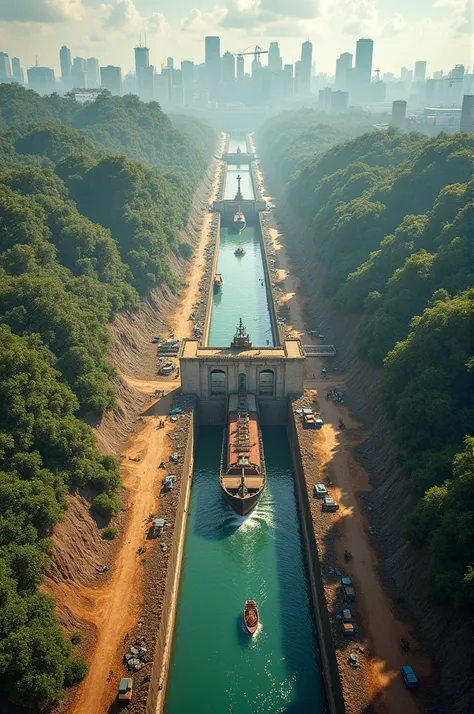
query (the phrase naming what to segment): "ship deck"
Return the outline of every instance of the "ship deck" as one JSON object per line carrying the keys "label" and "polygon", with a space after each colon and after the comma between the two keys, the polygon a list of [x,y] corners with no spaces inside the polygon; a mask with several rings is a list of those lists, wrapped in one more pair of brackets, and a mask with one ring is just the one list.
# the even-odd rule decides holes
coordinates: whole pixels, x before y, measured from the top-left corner
{"label": "ship deck", "polygon": [[[264,478],[255,476],[246,476],[244,480],[246,488],[250,491],[257,491],[264,487]],[[222,484],[225,490],[232,491],[236,491],[239,489],[241,482],[241,478],[236,476],[222,476]]]}
{"label": "ship deck", "polygon": [[[247,477],[246,471],[249,477],[259,475],[255,471],[255,467],[259,470],[261,466],[258,420],[255,397],[253,394],[245,395],[246,410],[242,410],[242,403],[239,408],[239,395],[233,394],[229,399],[228,434],[227,459],[227,473],[232,472],[240,477],[242,473]],[[238,457],[246,457],[249,466],[238,465]]]}

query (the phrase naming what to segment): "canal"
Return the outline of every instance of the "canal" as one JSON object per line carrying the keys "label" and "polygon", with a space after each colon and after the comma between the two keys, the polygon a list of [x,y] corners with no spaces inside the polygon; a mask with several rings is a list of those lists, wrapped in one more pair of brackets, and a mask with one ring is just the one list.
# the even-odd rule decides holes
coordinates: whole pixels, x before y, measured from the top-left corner
{"label": "canal", "polygon": [[[290,451],[284,427],[269,427],[262,429],[268,477],[266,489],[255,510],[245,518],[237,516],[222,497],[218,479],[222,431],[220,427],[201,427],[198,439],[178,612],[165,714],[281,714],[319,714],[325,711],[325,699],[311,608],[294,491]],[[242,607],[246,598],[255,598],[260,608],[261,630],[251,639],[242,629]]]}
{"label": "canal", "polygon": [[[209,346],[224,346],[230,344],[240,317],[243,319],[253,344],[260,346],[267,345],[273,346],[273,338],[268,304],[266,296],[263,261],[259,236],[259,227],[249,225],[240,235],[225,227],[221,227],[217,272],[222,274],[223,284],[222,291],[214,294],[211,319],[211,324],[208,342]],[[240,246],[246,250],[245,255],[241,257],[234,256],[234,250]]]}
{"label": "canal", "polygon": [[[196,449],[193,483],[180,590],[165,708],[165,714],[322,714],[326,711],[325,696],[295,495],[290,450],[284,427],[263,427],[263,438],[267,472],[267,486],[255,510],[245,517],[236,516],[220,491],[219,474],[222,427],[200,427]],[[230,344],[239,317],[243,317],[253,343],[258,347],[273,343],[266,289],[263,285],[263,260],[257,227],[248,227],[239,235],[222,227],[217,271],[223,274],[223,292],[214,296],[209,342],[213,347]],[[260,610],[261,628],[253,638],[247,637],[241,625],[243,604],[246,598],[256,598]],[[228,151],[245,150],[245,137],[231,137]],[[241,259],[233,255],[238,244],[247,251]]]}

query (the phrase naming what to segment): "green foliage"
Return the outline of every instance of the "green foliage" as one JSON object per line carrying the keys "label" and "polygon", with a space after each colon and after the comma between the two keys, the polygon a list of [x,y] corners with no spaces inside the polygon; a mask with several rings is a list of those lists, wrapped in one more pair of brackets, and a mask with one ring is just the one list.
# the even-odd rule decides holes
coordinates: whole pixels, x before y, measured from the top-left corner
{"label": "green foliage", "polygon": [[72,686],[81,682],[85,677],[88,671],[88,665],[84,657],[80,656],[67,661],[65,669],[65,686]]}
{"label": "green foliage", "polygon": [[188,260],[191,258],[194,252],[193,247],[188,243],[183,241],[179,243],[179,251],[182,257]]}
{"label": "green foliage", "polygon": [[73,631],[70,636],[70,640],[73,645],[77,645],[81,643],[83,638],[81,632],[79,631]]}
{"label": "green foliage", "polygon": [[109,527],[104,528],[101,533],[101,536],[103,540],[114,540],[117,534],[117,528],[109,526]]}
{"label": "green foliage", "polygon": [[104,492],[100,494],[94,498],[91,505],[93,510],[100,515],[105,517],[110,518],[118,513],[120,509],[120,506],[117,499],[114,495],[110,495]]}
{"label": "green foliage", "polygon": [[[106,519],[118,512],[119,465],[116,459],[98,452],[93,431],[75,415],[91,411],[100,412],[115,404],[110,379],[114,372],[107,361],[108,324],[121,309],[132,310],[139,305],[139,296],[163,281],[176,288],[169,266],[169,255],[179,247],[179,231],[184,225],[196,185],[204,172],[215,140],[213,130],[191,119],[176,118],[187,138],[176,130],[157,104],[144,105],[135,97],[113,98],[104,94],[97,103],[82,105],[70,97],[42,97],[15,85],[0,85],[0,166],[0,687],[7,702],[36,710],[53,706],[64,696],[64,688],[83,680],[88,666],[82,658],[71,659],[72,643],[79,642],[78,632],[67,638],[58,626],[53,601],[37,591],[50,562],[50,534],[67,509],[66,493],[86,484],[95,496],[91,507]],[[103,538],[115,538],[116,528],[103,529]]]}
{"label": "green foliage", "polygon": [[339,309],[361,313],[357,335],[357,347],[361,358],[385,366],[381,396],[391,418],[408,482],[421,501],[407,522],[407,537],[415,546],[428,548],[433,566],[430,581],[431,595],[439,601],[460,605],[474,604],[474,491],[471,441],[467,441],[464,455],[458,454],[464,435],[472,430],[472,368],[473,302],[471,266],[471,138],[466,134],[440,135],[428,139],[419,134],[400,134],[394,131],[371,132],[334,146],[324,153],[318,153],[318,141],[326,142],[327,132],[315,126],[308,130],[303,122],[290,130],[291,140],[283,133],[281,148],[275,127],[285,130],[285,114],[263,127],[263,144],[271,150],[271,160],[264,154],[264,163],[274,166],[285,181],[293,168],[297,168],[288,185],[288,197],[296,213],[306,219],[312,233],[318,259],[325,264],[324,289]]}

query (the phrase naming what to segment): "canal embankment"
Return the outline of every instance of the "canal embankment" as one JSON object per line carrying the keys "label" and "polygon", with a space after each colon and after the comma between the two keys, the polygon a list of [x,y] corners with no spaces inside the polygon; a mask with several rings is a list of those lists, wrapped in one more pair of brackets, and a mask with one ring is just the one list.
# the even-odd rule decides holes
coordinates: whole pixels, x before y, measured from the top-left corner
{"label": "canal embankment", "polygon": [[[69,691],[65,706],[69,714],[95,711],[104,714],[114,700],[119,679],[126,671],[121,663],[125,634],[137,626],[139,616],[143,614],[145,623],[138,628],[141,633],[150,627],[150,643],[156,634],[162,605],[147,598],[162,597],[161,579],[166,573],[163,561],[148,575],[147,564],[164,553],[156,551],[157,541],[147,541],[144,521],[150,512],[158,513],[161,505],[166,509],[173,499],[156,503],[161,488],[154,488],[158,463],[168,459],[170,439],[167,435],[172,423],[155,432],[159,417],[139,415],[155,401],[157,410],[165,419],[171,403],[168,393],[177,387],[175,382],[157,377],[156,345],[151,344],[152,335],[167,333],[170,317],[176,315],[189,289],[181,296],[174,295],[165,288],[158,288],[138,311],[119,316],[111,327],[111,362],[117,367],[118,403],[116,408],[105,415],[96,431],[101,450],[123,456],[124,510],[112,524],[119,530],[115,541],[102,540],[96,524],[89,513],[87,500],[75,495],[54,537],[55,555],[51,583],[63,624],[82,633],[84,638],[76,649],[85,654],[91,665],[89,675],[80,686]],[[188,223],[181,235],[182,240],[191,244],[199,256],[201,247],[212,242],[208,206],[214,195],[219,162],[214,160],[195,196]],[[201,271],[200,259],[185,260],[178,254],[171,259],[174,275],[183,286],[186,275],[196,276]],[[144,712],[147,686],[137,688],[131,711]],[[178,336],[187,336],[193,324],[187,320],[173,327]],[[167,395],[165,399],[153,399],[153,391],[164,386]],[[105,563],[112,565],[108,573],[98,574],[97,569]],[[146,680],[150,659],[136,681]],[[147,549],[141,555],[136,552],[139,546]],[[112,606],[121,597],[120,608]],[[140,464],[134,461],[137,454],[141,455]],[[87,690],[86,699],[80,695]],[[194,286],[194,276],[189,285]]]}
{"label": "canal embankment", "polygon": [[[382,528],[396,517],[401,528],[407,495],[403,480],[399,477],[397,490],[391,485],[393,468],[386,452],[390,443],[388,427],[382,428],[383,416],[376,398],[376,376],[370,368],[368,373],[348,348],[357,325],[330,309],[319,288],[322,278],[321,268],[314,259],[308,238],[311,234],[307,226],[303,226],[285,204],[278,211],[279,225],[271,213],[267,214],[268,226],[279,265],[284,292],[282,299],[288,306],[287,333],[300,335],[306,343],[314,342],[308,335],[308,328],[321,329],[326,333],[326,340],[337,345],[338,363],[347,366],[347,374],[338,372],[323,381],[319,376],[323,361],[315,359],[308,361],[307,385],[316,391],[323,417],[329,428],[324,427],[308,467],[309,471],[308,495],[323,563],[323,575],[329,610],[334,618],[337,613],[338,579],[329,568],[345,569],[356,582],[361,636],[369,665],[356,673],[349,669],[344,655],[347,648],[347,640],[337,650],[347,706],[355,710],[364,706],[385,706],[388,711],[398,712],[403,703],[403,711],[426,711],[405,689],[399,675],[403,654],[398,644],[402,635],[411,641],[410,660],[423,682],[423,698],[430,699],[430,664],[423,646],[404,615],[404,595],[399,595],[394,603],[380,577],[374,546],[379,540],[379,517],[383,519]],[[323,482],[327,479],[341,503],[342,517],[335,519],[321,514],[318,502],[311,498],[315,463],[319,464],[319,474]],[[360,458],[368,441],[371,445],[370,462],[364,457],[364,466],[378,460],[378,468],[384,469],[386,487],[382,486],[387,507],[381,510]],[[365,424],[377,422],[377,442],[371,433],[365,432],[353,416],[354,412],[360,416],[357,405],[363,404],[372,406]],[[349,395],[351,411],[324,399],[325,391],[334,385]],[[386,556],[381,569],[392,570],[392,559],[401,569],[396,542],[391,556],[389,542],[384,543]],[[302,284],[303,296],[299,292],[299,281],[286,255],[284,230],[293,238],[288,246]],[[348,566],[344,564],[343,552],[345,547],[358,554]],[[345,433],[338,432],[337,423],[342,416],[346,424]],[[368,533],[368,526],[375,523],[377,532],[376,538]]]}
{"label": "canal embankment", "polygon": [[303,438],[299,414],[298,419],[295,410],[304,407],[314,408],[314,404],[304,397],[300,397],[289,402],[287,432],[292,458],[299,517],[306,557],[312,602],[321,655],[322,669],[328,701],[328,707],[331,714],[344,714],[346,710],[335,650],[322,573],[320,556],[314,523],[312,517],[310,504],[314,497],[307,481],[313,486],[319,476],[317,461],[313,456],[311,473],[306,472],[304,455],[312,454],[303,444]]}
{"label": "canal embankment", "polygon": [[[302,714],[323,714],[327,708],[320,653],[298,513],[290,448],[284,427],[263,427],[264,448],[267,467],[267,487],[259,503],[250,516],[242,519],[232,512],[220,493],[218,474],[222,441],[222,427],[201,427],[197,445],[190,512],[165,708],[166,714],[178,714],[191,710],[197,714],[209,711],[245,714],[275,714],[292,711]],[[274,309],[272,293],[266,289],[266,280],[271,288],[271,277],[259,224],[254,230],[236,236],[221,227],[218,268],[228,289],[229,303],[223,303],[223,295],[213,296],[209,340],[210,345],[224,346],[230,343],[239,316],[244,316],[254,346],[272,345],[275,341],[270,313]],[[256,597],[261,606],[262,630],[250,642],[241,629],[242,602],[249,596]],[[233,252],[240,242],[246,251],[242,264]]]}
{"label": "canal embankment", "polygon": [[[150,660],[153,664],[150,676],[146,702],[146,714],[152,714],[163,711],[166,688],[169,672],[169,665],[178,601],[178,597],[193,475],[195,442],[197,437],[195,399],[177,395],[173,401],[173,408],[180,408],[184,411],[177,416],[177,427],[171,435],[172,445],[178,455],[178,460],[169,466],[175,477],[175,482],[171,491],[162,496],[163,500],[175,495],[173,506],[162,536],[159,537],[159,547],[154,550],[155,559],[147,564],[148,600],[147,610],[153,613],[155,620],[150,622]],[[166,576],[162,593],[152,587],[158,573],[163,572],[163,567],[156,561],[161,552],[165,557],[169,551],[164,568]],[[138,682],[142,681],[144,677],[137,675]],[[159,516],[164,517],[164,512],[162,508]]]}

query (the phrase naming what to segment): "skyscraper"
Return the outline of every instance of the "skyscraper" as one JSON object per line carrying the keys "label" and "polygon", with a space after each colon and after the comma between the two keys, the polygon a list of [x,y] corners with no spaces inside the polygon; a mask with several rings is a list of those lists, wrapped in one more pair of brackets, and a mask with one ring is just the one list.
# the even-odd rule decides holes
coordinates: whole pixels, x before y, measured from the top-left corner
{"label": "skyscraper", "polygon": [[392,102],[392,117],[391,122],[392,126],[400,129],[404,129],[405,125],[407,102],[403,100],[397,100]]}
{"label": "skyscraper", "polygon": [[195,66],[193,61],[187,60],[181,61],[182,85],[186,88],[193,84],[195,77]]}
{"label": "skyscraper", "polygon": [[100,68],[101,83],[101,87],[108,90],[113,95],[122,95],[122,83],[121,68],[119,67],[108,65],[108,66]]}
{"label": "skyscraper", "polygon": [[228,51],[222,56],[222,77],[223,81],[228,82],[232,82],[235,78],[235,56]]}
{"label": "skyscraper", "polygon": [[335,84],[337,89],[341,89],[343,90],[347,89],[348,72],[352,68],[353,56],[351,53],[345,52],[347,53],[342,53],[336,61],[336,67]]}
{"label": "skyscraper", "polygon": [[88,88],[96,88],[100,86],[100,78],[99,63],[97,58],[90,57],[86,61],[86,84]]}
{"label": "skyscraper", "polygon": [[356,42],[356,52],[355,67],[357,71],[357,76],[361,89],[369,85],[371,81],[373,52],[373,39],[361,38]]}
{"label": "skyscraper", "polygon": [[51,94],[55,91],[56,87],[55,77],[53,68],[34,66],[27,70],[28,82],[28,87],[41,95]]}
{"label": "skyscraper", "polygon": [[460,131],[464,131],[470,133],[474,132],[474,95],[464,95],[462,104],[462,108],[460,124]]}
{"label": "skyscraper", "polygon": [[135,68],[136,74],[138,95],[143,99],[143,73],[145,68],[149,66],[149,48],[142,46],[138,46],[134,48],[135,60]]}
{"label": "skyscraper", "polygon": [[414,78],[414,82],[420,81],[425,81],[427,62],[425,61],[417,61],[416,63],[415,61]]}
{"label": "skyscraper", "polygon": [[244,78],[245,74],[245,70],[244,57],[241,55],[237,55],[236,66],[236,71],[237,79],[240,80]]}
{"label": "skyscraper", "polygon": [[168,56],[167,59],[166,67],[171,70],[174,69],[174,61],[173,57]]}
{"label": "skyscraper", "polygon": [[152,65],[148,65],[141,69],[141,93],[140,95],[143,101],[148,102],[154,101],[155,97],[154,90],[154,68]]}
{"label": "skyscraper", "polygon": [[302,42],[301,53],[301,80],[299,89],[303,93],[310,93],[312,60],[312,43],[308,41]]}
{"label": "skyscraper", "polygon": [[212,97],[216,97],[219,83],[221,78],[220,38],[216,36],[205,36],[205,53],[206,79],[207,87],[210,92]]}
{"label": "skyscraper", "polygon": [[9,55],[4,52],[0,52],[0,82],[11,82],[12,76]]}
{"label": "skyscraper", "polygon": [[86,88],[86,59],[79,57],[74,57],[71,73],[72,85],[73,88]]}
{"label": "skyscraper", "polygon": [[349,101],[349,93],[341,90],[337,90],[332,92],[330,96],[330,110],[331,114],[339,114],[344,112],[348,109]]}
{"label": "skyscraper", "polygon": [[294,88],[293,69],[293,64],[285,64],[283,70],[283,91],[286,96],[292,96]]}
{"label": "skyscraper", "polygon": [[279,47],[278,42],[271,42],[269,46],[268,57],[268,67],[269,71],[273,72],[282,71],[282,59],[280,55],[280,51]]}
{"label": "skyscraper", "polygon": [[61,78],[65,91],[69,90],[72,86],[71,75],[72,68],[71,53],[68,47],[63,45],[60,49],[59,55],[60,59]]}
{"label": "skyscraper", "polygon": [[12,72],[12,76],[14,81],[22,85],[24,84],[24,75],[23,71],[21,67],[19,58],[13,57],[11,61]]}

